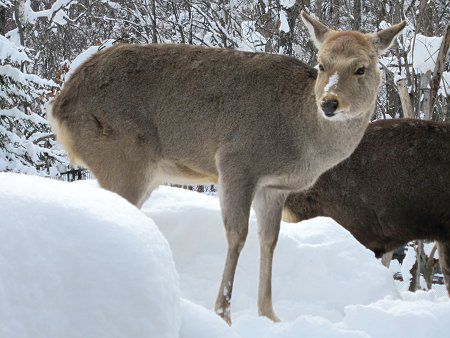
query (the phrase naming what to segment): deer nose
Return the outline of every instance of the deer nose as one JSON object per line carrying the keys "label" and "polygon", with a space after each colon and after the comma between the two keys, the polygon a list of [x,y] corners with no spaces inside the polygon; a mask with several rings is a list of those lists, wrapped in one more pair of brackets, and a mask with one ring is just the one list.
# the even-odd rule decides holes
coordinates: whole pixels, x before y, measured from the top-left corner
{"label": "deer nose", "polygon": [[335,115],[335,112],[339,104],[338,100],[334,99],[326,99],[328,100],[323,100],[321,103],[321,107],[326,116],[331,117]]}

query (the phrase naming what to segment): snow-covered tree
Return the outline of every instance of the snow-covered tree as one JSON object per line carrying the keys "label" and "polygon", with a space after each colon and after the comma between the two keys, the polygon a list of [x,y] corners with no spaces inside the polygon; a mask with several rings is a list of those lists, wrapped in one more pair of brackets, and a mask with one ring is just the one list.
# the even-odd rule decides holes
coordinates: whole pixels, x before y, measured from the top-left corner
{"label": "snow-covered tree", "polygon": [[[54,136],[47,121],[44,117],[43,106],[49,94],[56,85],[53,81],[43,79],[36,75],[26,73],[27,66],[33,62],[28,56],[26,48],[17,43],[13,42],[0,33],[0,84],[1,88],[0,95],[0,171],[9,171],[43,175],[56,175],[55,165],[66,162],[62,151],[55,148]],[[12,4],[8,1],[0,0],[0,6],[6,8]]]}

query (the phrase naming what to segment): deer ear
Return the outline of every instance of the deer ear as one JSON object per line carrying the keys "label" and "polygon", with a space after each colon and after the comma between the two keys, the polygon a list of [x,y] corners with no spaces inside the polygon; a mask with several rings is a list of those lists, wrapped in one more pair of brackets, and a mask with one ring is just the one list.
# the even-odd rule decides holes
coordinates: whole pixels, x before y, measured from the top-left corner
{"label": "deer ear", "polygon": [[395,39],[402,31],[406,27],[406,22],[402,20],[402,22],[380,31],[374,34],[374,44],[376,48],[379,55],[382,55],[391,45]]}
{"label": "deer ear", "polygon": [[310,15],[304,11],[301,11],[301,16],[302,20],[305,24],[309,32],[310,36],[314,43],[318,50],[324,41],[330,29],[319,21],[315,19]]}

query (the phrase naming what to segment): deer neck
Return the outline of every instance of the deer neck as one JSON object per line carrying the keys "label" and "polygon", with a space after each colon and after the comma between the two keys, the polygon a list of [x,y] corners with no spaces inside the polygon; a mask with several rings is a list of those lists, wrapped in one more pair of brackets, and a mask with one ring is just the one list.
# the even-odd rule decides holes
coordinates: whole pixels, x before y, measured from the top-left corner
{"label": "deer neck", "polygon": [[313,129],[313,137],[314,141],[313,146],[313,151],[314,157],[321,163],[317,164],[326,167],[326,170],[334,166],[351,155],[360,142],[368,125],[375,106],[372,105],[368,110],[351,119],[345,120],[334,120],[325,118],[321,112],[317,111],[317,117]]}

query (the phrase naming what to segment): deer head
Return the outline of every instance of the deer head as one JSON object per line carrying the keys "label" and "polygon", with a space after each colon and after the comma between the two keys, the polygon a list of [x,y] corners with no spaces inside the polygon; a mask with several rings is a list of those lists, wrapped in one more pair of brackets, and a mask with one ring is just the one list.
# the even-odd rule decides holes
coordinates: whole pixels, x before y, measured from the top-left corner
{"label": "deer head", "polygon": [[378,57],[386,51],[394,40],[401,32],[406,25],[404,21],[389,28],[375,33],[366,34],[355,31],[336,31],[332,30],[306,13],[302,11],[301,16],[318,51],[318,75],[315,86],[315,92],[318,109],[327,119],[340,120],[347,120],[373,111],[381,79],[381,75],[378,66]]}

